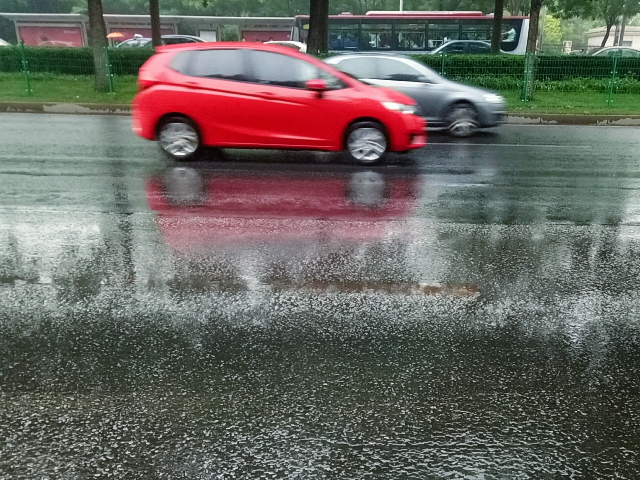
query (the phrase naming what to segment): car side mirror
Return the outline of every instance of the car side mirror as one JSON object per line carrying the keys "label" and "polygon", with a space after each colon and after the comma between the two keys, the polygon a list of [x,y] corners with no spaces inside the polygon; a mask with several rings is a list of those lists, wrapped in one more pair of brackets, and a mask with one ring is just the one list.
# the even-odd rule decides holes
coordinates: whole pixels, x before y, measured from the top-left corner
{"label": "car side mirror", "polygon": [[321,93],[327,90],[328,89],[327,85],[325,81],[321,79],[311,79],[313,80],[308,80],[305,85],[308,90],[317,91],[315,92]]}

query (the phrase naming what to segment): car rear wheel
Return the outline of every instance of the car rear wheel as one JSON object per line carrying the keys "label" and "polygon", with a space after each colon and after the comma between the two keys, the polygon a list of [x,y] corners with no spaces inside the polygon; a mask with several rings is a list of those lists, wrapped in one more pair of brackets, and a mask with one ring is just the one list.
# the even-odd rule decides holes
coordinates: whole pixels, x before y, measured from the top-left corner
{"label": "car rear wheel", "polygon": [[195,125],[186,117],[168,117],[159,125],[157,138],[162,149],[167,155],[175,160],[182,161],[190,160],[196,157],[201,147],[201,142],[199,133]]}
{"label": "car rear wheel", "polygon": [[448,133],[452,136],[460,138],[468,137],[474,134],[478,129],[477,111],[470,104],[459,104],[453,106],[447,115],[445,120]]}
{"label": "car rear wheel", "polygon": [[387,150],[387,141],[386,136],[381,125],[375,122],[359,122],[354,124],[348,129],[346,137],[346,151],[350,159],[362,165],[371,165],[379,162]]}

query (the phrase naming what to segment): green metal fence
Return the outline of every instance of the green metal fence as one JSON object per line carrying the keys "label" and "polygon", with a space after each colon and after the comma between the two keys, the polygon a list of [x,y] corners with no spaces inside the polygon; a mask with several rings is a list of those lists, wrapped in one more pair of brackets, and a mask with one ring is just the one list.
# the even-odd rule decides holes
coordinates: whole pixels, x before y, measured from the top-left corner
{"label": "green metal fence", "polygon": [[[11,74],[21,74],[24,80],[24,93],[26,97],[32,96],[38,88],[46,90],[47,86],[43,80],[60,79],[67,79],[71,89],[75,80],[92,78],[96,85],[101,84],[106,86],[106,90],[110,93],[115,93],[118,88],[118,80],[137,76],[139,68],[153,54],[153,50],[144,48],[129,50],[110,48],[106,48],[99,52],[98,59],[95,59],[93,49],[86,48],[27,47],[22,44],[16,46],[0,48],[0,73]],[[3,82],[0,77],[0,87]]]}
{"label": "green metal fence", "polygon": [[[603,104],[613,109],[627,102],[617,100],[621,94],[640,94],[640,58],[630,58],[559,55],[458,55],[443,56],[422,54],[413,57],[448,79],[503,92],[518,92],[523,104],[534,101],[540,93],[553,92],[573,94],[601,95]],[[134,85],[139,68],[153,53],[153,49],[105,49],[97,66],[91,48],[68,48],[30,47],[18,46],[0,48],[0,88],[3,74],[13,74],[13,78],[22,78],[24,96],[28,97],[49,87],[41,80],[67,78],[71,82],[83,79],[101,80],[111,94]]]}
{"label": "green metal fence", "polygon": [[536,98],[537,93],[544,92],[577,93],[603,95],[603,101],[610,107],[616,107],[616,94],[640,94],[640,58],[577,56],[564,55],[552,56],[527,54],[522,56],[510,55],[485,55],[481,56],[457,55],[444,56],[420,55],[414,57],[429,66],[448,79],[495,90],[520,92],[522,101],[526,103]]}

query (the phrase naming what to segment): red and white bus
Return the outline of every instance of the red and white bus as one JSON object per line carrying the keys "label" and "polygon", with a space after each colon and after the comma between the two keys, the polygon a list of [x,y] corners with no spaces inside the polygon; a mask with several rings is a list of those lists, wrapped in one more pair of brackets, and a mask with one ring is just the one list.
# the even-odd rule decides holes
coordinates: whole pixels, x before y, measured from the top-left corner
{"label": "red and white bus", "polygon": [[[445,42],[452,40],[479,40],[491,42],[493,15],[486,15],[478,11],[371,11],[363,15],[354,15],[347,13],[329,16],[328,28],[329,32],[329,50],[333,52],[362,51],[389,51],[409,53],[418,53],[431,51]],[[520,16],[504,16],[502,22],[503,41],[500,48],[505,52],[515,54],[525,54],[529,23],[528,17]],[[306,43],[309,26],[309,16],[301,15],[295,17],[290,40]]]}

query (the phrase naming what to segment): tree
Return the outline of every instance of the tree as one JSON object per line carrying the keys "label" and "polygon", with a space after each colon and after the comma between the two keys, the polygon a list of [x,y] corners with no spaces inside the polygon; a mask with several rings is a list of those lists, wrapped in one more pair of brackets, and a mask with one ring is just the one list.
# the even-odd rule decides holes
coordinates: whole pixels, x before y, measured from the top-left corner
{"label": "tree", "polygon": [[528,15],[530,7],[530,2],[527,0],[506,0],[505,6],[510,15]]}
{"label": "tree", "polygon": [[320,53],[328,52],[328,26],[329,0],[310,0],[310,11],[309,32],[307,42],[307,52],[313,55]]}
{"label": "tree", "polygon": [[536,53],[538,33],[540,13],[544,0],[531,0],[529,12],[529,26],[527,44],[526,51],[530,53]]}
{"label": "tree", "polygon": [[605,22],[606,30],[601,46],[605,46],[613,26],[621,22],[622,17],[631,18],[640,12],[640,5],[638,0],[553,0],[549,6],[551,11],[563,18],[579,17],[585,19],[589,18]]}
{"label": "tree", "polygon": [[149,0],[149,6],[151,26],[152,36],[152,43],[153,47],[157,47],[161,45],[161,30],[159,8],[159,0]]}
{"label": "tree", "polygon": [[544,21],[544,31],[542,41],[543,45],[544,44],[556,45],[561,43],[563,37],[563,33],[561,24],[560,19],[555,17],[551,15],[546,15]]}
{"label": "tree", "polygon": [[504,9],[504,0],[495,0],[494,14],[493,23],[493,27],[491,41],[491,49],[493,53],[499,53],[501,44],[502,36],[502,20]]}
{"label": "tree", "polygon": [[90,46],[93,50],[93,55],[95,70],[95,88],[99,91],[107,91],[108,89],[106,49],[107,45],[106,28],[104,20],[101,0],[88,0],[89,31],[88,33]]}

